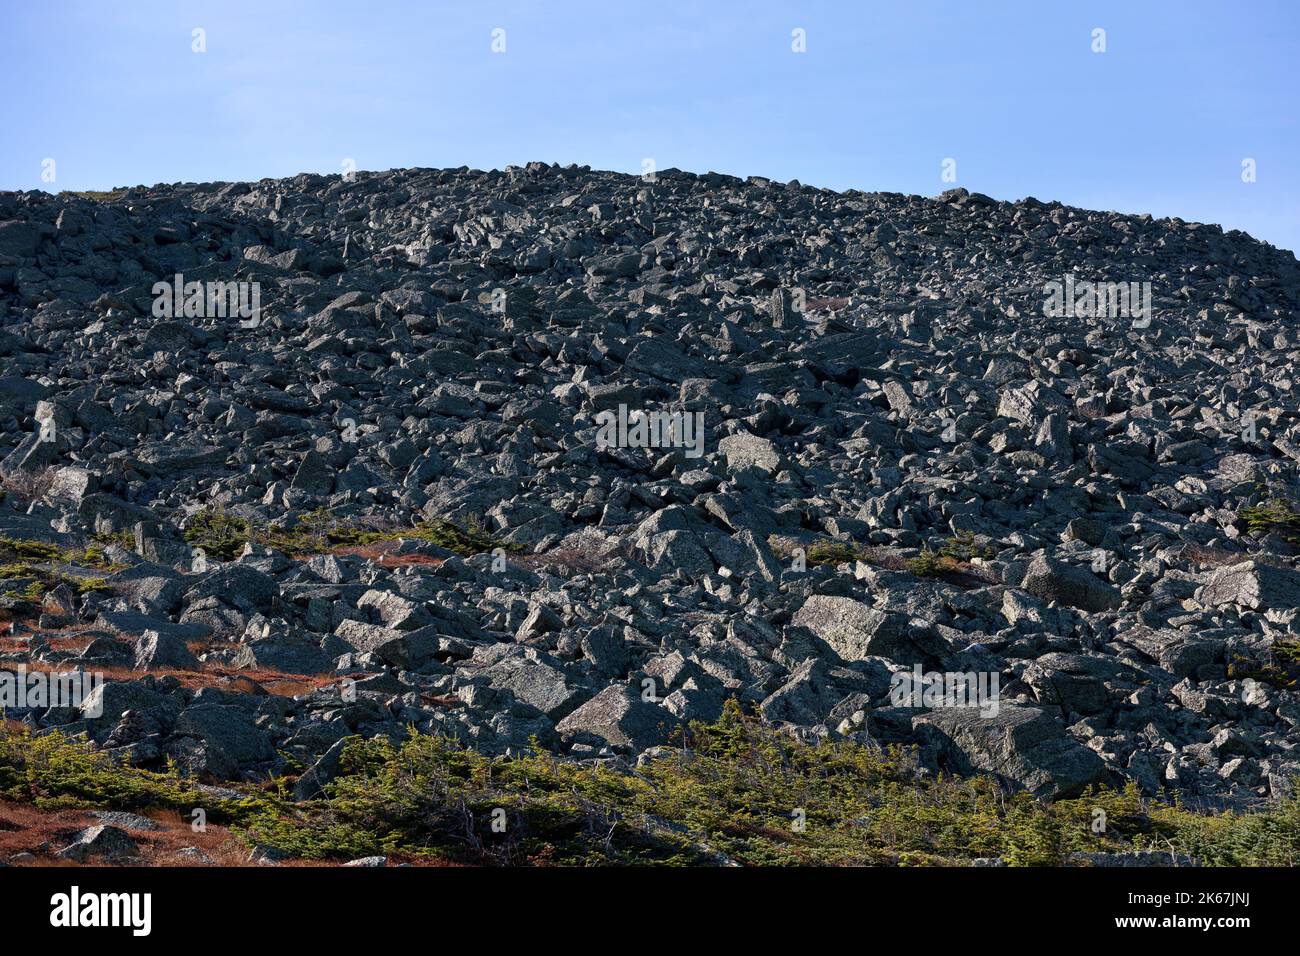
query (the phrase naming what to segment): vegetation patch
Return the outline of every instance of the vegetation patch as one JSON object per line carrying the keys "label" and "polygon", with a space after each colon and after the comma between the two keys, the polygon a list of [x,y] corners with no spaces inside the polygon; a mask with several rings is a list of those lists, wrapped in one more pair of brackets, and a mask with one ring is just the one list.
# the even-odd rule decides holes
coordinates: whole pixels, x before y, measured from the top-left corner
{"label": "vegetation patch", "polygon": [[950,538],[941,545],[938,553],[942,557],[947,557],[961,563],[968,563],[976,559],[990,560],[995,557],[995,550],[991,544],[978,545],[973,532],[958,532],[955,536]]}
{"label": "vegetation patch", "polygon": [[1293,689],[1296,685],[1296,680],[1290,675],[1285,667],[1271,663],[1258,661],[1238,655],[1228,664],[1227,673],[1229,679],[1240,680],[1254,680],[1281,689]]}
{"label": "vegetation patch", "polygon": [[867,560],[869,553],[869,549],[848,542],[824,539],[813,542],[806,551],[806,557],[807,563],[815,565],[837,565],[862,560]]}
{"label": "vegetation patch", "polygon": [[[204,808],[211,821],[229,824],[248,844],[266,846],[298,859],[341,860],[375,853],[475,864],[529,864],[964,865],[979,857],[1000,857],[1011,865],[1060,865],[1074,853],[1156,851],[1186,854],[1208,865],[1294,865],[1300,861],[1300,798],[1291,797],[1254,813],[1200,814],[1179,805],[1144,801],[1134,785],[1049,804],[1024,793],[1006,795],[991,779],[919,776],[909,751],[876,749],[845,741],[806,745],[748,715],[732,700],[718,723],[692,726],[675,749],[634,772],[565,761],[540,751],[515,758],[489,758],[446,738],[416,735],[399,744],[386,738],[354,739],[345,747],[340,773],[320,799],[295,803],[287,798],[289,779],[235,788],[237,796],[215,795],[176,775],[128,768],[56,732],[36,738],[18,728],[0,732],[0,799],[32,802],[44,808],[89,807],[136,810]],[[1103,833],[1093,832],[1098,818],[1107,821]]]}
{"label": "vegetation patch", "polygon": [[920,577],[936,577],[959,579],[972,573],[971,561],[976,558],[993,558],[994,552],[990,545],[977,546],[973,533],[961,533],[942,543],[937,551],[926,545],[918,556],[906,559],[896,551],[888,548],[865,546],[840,540],[820,539],[809,545],[806,552],[807,563],[811,565],[837,565],[859,561],[889,570],[906,571]]}
{"label": "vegetation patch", "polygon": [[1252,535],[1260,537],[1275,533],[1289,543],[1300,545],[1300,509],[1292,498],[1284,497],[1273,497],[1260,504],[1242,507],[1238,512],[1238,518]]}
{"label": "vegetation patch", "polygon": [[925,546],[919,556],[909,559],[906,563],[907,570],[918,577],[939,577],[961,570],[961,563],[949,556],[937,553]]}
{"label": "vegetation patch", "polygon": [[423,521],[412,527],[402,528],[369,526],[359,522],[336,519],[323,508],[302,515],[293,526],[259,525],[219,509],[205,509],[190,517],[183,534],[186,541],[213,557],[223,560],[231,560],[238,556],[249,542],[296,556],[319,554],[340,547],[366,546],[401,539],[426,541],[465,557],[500,547],[508,551],[519,551],[521,546],[497,540],[474,523],[463,526],[445,520]]}
{"label": "vegetation patch", "polygon": [[85,548],[63,548],[57,545],[37,540],[0,538],[0,579],[16,582],[22,586],[10,588],[5,595],[39,603],[45,594],[61,584],[67,584],[75,593],[109,592],[113,589],[103,577],[78,574],[60,567],[96,570],[111,573],[123,567],[111,562],[100,545],[93,544]]}
{"label": "vegetation patch", "polygon": [[133,550],[135,546],[135,535],[129,528],[113,532],[96,532],[91,535],[92,540],[103,546],[116,545],[126,550]]}
{"label": "vegetation patch", "polygon": [[1284,666],[1300,666],[1300,640],[1279,640],[1274,643],[1272,647],[1273,656]]}
{"label": "vegetation patch", "polygon": [[11,724],[0,730],[0,799],[28,803],[44,810],[83,808],[137,811],[148,809],[173,809],[188,815],[192,808],[201,807],[212,822],[233,823],[248,819],[271,805],[271,799],[255,789],[247,788],[237,797],[225,797],[199,787],[196,782],[182,778],[174,771],[155,773],[128,766],[103,753],[95,751],[87,743],[69,738],[57,731],[39,736]]}
{"label": "vegetation patch", "polygon": [[117,190],[101,191],[92,190],[80,191],[61,191],[59,196],[69,196],[96,201],[107,202],[115,201],[124,197],[127,193],[127,189],[115,189]]}

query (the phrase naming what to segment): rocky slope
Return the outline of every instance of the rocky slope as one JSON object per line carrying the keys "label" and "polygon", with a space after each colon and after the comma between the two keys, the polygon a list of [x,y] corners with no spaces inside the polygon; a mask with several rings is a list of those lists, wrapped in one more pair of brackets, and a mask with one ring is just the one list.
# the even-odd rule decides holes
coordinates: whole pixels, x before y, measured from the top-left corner
{"label": "rocky slope", "polygon": [[[98,196],[0,193],[0,537],[4,667],[105,672],[109,682],[80,707],[8,707],[7,716],[80,734],[146,768],[172,759],[188,772],[219,780],[303,771],[297,791],[307,798],[332,776],[344,737],[444,733],[496,754],[540,744],[576,759],[632,762],[669,743],[679,721],[715,719],[729,696],[798,734],[915,745],[926,768],[989,774],[1049,798],[1132,779],[1141,789],[1244,804],[1287,793],[1299,768],[1300,674],[1297,357],[1300,352],[1300,271],[1293,255],[1217,227],[950,192],[933,199],[662,171],[653,179],[532,163],[504,171],[424,170],[121,190]],[[701,412],[700,448],[602,447],[599,414]],[[1053,313],[1045,290],[1065,280],[1150,283],[1150,317]],[[157,285],[256,282],[259,312],[217,315],[212,299],[167,315]],[[984,707],[897,693],[926,673],[977,675]]]}

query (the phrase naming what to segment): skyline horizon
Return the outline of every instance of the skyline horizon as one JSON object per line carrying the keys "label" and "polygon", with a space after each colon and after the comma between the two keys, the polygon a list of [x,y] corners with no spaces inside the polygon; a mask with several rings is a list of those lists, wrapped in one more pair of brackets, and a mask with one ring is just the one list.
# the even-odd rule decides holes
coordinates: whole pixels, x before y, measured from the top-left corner
{"label": "skyline horizon", "polygon": [[340,172],[345,161],[373,171],[414,167],[491,169],[546,160],[636,175],[644,164],[808,183],[823,189],[933,196],[957,186],[1010,202],[1029,196],[1077,208],[1217,225],[1300,254],[1300,121],[1293,96],[1300,53],[1300,9],[1285,0],[1262,0],[1246,13],[1220,0],[1099,0],[1083,8],[1008,0],[975,8],[948,0],[916,0],[908,4],[762,0],[697,8],[684,0],[664,0],[652,10],[579,0],[542,7],[527,0],[486,0],[472,4],[379,0],[363,9],[344,0],[200,0],[182,5],[150,0],[114,8],[86,0],[9,9],[0,54],[28,84],[3,104],[7,137],[0,149],[0,189],[101,190],[128,183],[241,182]]}
{"label": "skyline horizon", "polygon": [[[693,170],[669,166],[656,169],[657,174],[678,172],[696,176],[721,175],[741,180],[759,177],[779,186],[796,180],[803,186],[836,194],[893,195],[934,199],[949,189],[965,189],[968,193],[985,195],[997,202],[1013,205],[1032,199],[1045,205],[1138,218],[1149,215],[1156,222],[1177,221],[1190,224],[1219,227],[1224,233],[1240,232],[1253,240],[1293,254],[1300,262],[1300,250],[1277,244],[1241,228],[1210,220],[1191,219],[1184,216],[1158,215],[1148,210],[1129,210],[1086,206],[1027,193],[1013,198],[1006,198],[964,185],[947,187],[928,194],[885,189],[870,189],[853,186],[837,188],[799,179],[781,180],[757,172],[741,173],[719,169]],[[330,177],[343,174],[303,168],[295,173],[244,179],[184,180],[160,180],[153,183],[121,183],[77,189],[48,190],[37,187],[27,190],[0,190],[15,192],[43,192],[49,195],[96,193],[138,188],[148,189],[186,185],[246,184],[290,180],[303,175]],[[483,168],[461,164],[454,166],[394,166],[382,168],[357,168],[354,173],[378,175],[398,171],[441,171],[463,169],[473,172],[503,172],[511,168],[522,168],[530,163],[541,162],[549,167],[570,168],[637,178],[642,174],[621,169],[603,168],[587,163],[533,160]]]}

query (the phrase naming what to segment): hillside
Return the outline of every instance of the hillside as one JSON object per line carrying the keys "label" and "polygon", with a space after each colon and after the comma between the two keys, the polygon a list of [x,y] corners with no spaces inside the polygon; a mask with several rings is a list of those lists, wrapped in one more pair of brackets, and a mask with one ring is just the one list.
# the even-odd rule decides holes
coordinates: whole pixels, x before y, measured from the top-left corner
{"label": "hillside", "polygon": [[1261,809],[1293,795],[1300,705],[1300,425],[1295,378],[1300,345],[1300,273],[1294,255],[1218,227],[951,191],[932,199],[664,170],[647,178],[534,163],[501,171],[414,169],[228,184],[170,184],[93,194],[0,193],[0,609],[3,668],[103,673],[107,682],[76,707],[6,706],[31,729],[77,735],[136,768],[241,785],[283,778],[301,802],[320,798],[353,740],[440,735],[487,757],[546,754],[619,774],[669,757],[690,723],[716,724],[728,700],[800,741],[908,754],[911,780],[949,773],[1051,802],[1106,788],[1201,808]]}

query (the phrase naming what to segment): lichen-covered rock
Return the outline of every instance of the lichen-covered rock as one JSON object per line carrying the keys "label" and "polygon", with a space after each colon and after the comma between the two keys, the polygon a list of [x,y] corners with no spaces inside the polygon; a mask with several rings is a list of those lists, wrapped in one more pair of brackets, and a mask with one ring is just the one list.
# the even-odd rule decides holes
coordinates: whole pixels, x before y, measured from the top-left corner
{"label": "lichen-covered rock", "polygon": [[1003,705],[996,715],[986,716],[976,709],[956,708],[929,711],[915,719],[914,724],[933,732],[944,747],[947,757],[958,771],[988,773],[1016,789],[1026,789],[1038,796],[1052,799],[1077,795],[1089,786],[1106,784],[1111,776],[1098,755],[1070,737],[1045,711],[1037,708]]}

